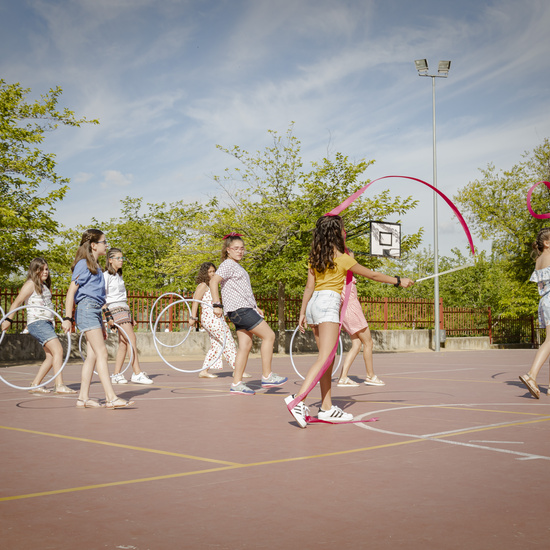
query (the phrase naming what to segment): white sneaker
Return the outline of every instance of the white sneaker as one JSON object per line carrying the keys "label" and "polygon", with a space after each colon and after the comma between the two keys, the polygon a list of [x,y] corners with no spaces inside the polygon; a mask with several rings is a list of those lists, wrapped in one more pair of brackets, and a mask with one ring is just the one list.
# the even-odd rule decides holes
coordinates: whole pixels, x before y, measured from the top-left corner
{"label": "white sneaker", "polygon": [[353,414],[343,412],[339,407],[333,405],[330,410],[326,411],[319,410],[318,417],[319,420],[327,421],[333,423],[344,422],[348,422],[353,420]]}
{"label": "white sneaker", "polygon": [[307,406],[301,401],[295,405],[292,409],[288,408],[290,403],[295,399],[296,395],[288,395],[284,400],[290,413],[295,419],[301,428],[307,428],[307,422],[306,417],[309,416],[309,410]]}
{"label": "white sneaker", "polygon": [[131,377],[131,382],[133,383],[144,384],[148,385],[149,384],[153,384],[153,380],[150,379],[145,372],[140,372],[137,376],[134,372]]}
{"label": "white sneaker", "polygon": [[112,374],[111,377],[111,383],[114,384],[127,384],[128,382],[123,375],[124,374],[119,373],[117,374]]}

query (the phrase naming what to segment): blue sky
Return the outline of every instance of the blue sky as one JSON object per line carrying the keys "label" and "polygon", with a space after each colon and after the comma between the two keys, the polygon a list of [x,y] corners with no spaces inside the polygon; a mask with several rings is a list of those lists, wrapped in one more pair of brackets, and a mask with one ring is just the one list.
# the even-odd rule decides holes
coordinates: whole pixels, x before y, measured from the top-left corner
{"label": "blue sky", "polygon": [[[62,103],[81,116],[100,119],[101,125],[59,130],[48,136],[46,148],[57,153],[59,174],[72,178],[71,188],[56,215],[67,226],[116,216],[124,196],[143,197],[146,202],[203,200],[220,193],[211,175],[220,175],[233,161],[214,147],[238,145],[253,152],[269,145],[268,128],[284,133],[292,120],[307,163],[339,150],[354,160],[373,159],[377,162],[365,173],[370,179],[393,174],[412,176],[432,183],[432,108],[431,79],[418,77],[413,61],[425,57],[434,70],[439,60],[452,60],[449,78],[436,81],[438,187],[449,196],[477,177],[488,162],[506,170],[550,135],[550,3],[545,0],[373,0],[0,0],[0,75],[4,80],[31,88],[33,98],[59,84],[63,89]],[[432,244],[432,194],[426,187],[406,181],[390,180],[389,188],[397,195],[414,195],[422,202],[415,212],[403,218],[403,233],[426,227],[425,247]],[[440,200],[439,215],[439,248],[443,255],[456,245],[465,251],[468,244],[459,223]],[[385,182],[368,190],[373,194],[386,188]]]}

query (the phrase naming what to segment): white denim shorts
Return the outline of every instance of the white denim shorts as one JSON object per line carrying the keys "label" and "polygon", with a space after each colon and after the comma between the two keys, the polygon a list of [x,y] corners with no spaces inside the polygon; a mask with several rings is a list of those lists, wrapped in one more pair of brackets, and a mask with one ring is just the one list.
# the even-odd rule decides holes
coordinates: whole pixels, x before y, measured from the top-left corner
{"label": "white denim shorts", "polygon": [[340,323],[340,309],[341,297],[339,293],[329,290],[322,290],[320,291],[314,291],[306,307],[306,318],[308,325],[317,325],[326,322]]}

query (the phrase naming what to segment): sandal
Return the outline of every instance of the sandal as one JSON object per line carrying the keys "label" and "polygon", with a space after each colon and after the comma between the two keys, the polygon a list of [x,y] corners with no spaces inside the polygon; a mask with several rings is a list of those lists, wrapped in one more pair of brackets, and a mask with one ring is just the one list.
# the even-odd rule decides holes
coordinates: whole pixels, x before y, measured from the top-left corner
{"label": "sandal", "polygon": [[372,376],[374,377],[367,377],[364,382],[364,384],[368,385],[377,386],[384,386],[385,384],[384,382],[377,377],[377,375]]}
{"label": "sandal", "polygon": [[519,376],[519,378],[527,388],[533,397],[540,400],[540,391],[536,382],[529,374]]}
{"label": "sandal", "polygon": [[82,399],[77,399],[76,407],[80,409],[89,408],[104,408],[104,405],[95,400],[89,399],[84,400]]}
{"label": "sandal", "polygon": [[51,390],[44,387],[38,387],[30,389],[27,391],[32,394],[47,394],[51,393]]}
{"label": "sandal", "polygon": [[121,398],[118,397],[114,399],[115,400],[105,402],[105,407],[108,409],[113,409],[124,408],[132,405],[136,402],[132,400],[127,401]]}
{"label": "sandal", "polygon": [[74,394],[78,393],[77,391],[70,388],[64,385],[62,386],[56,387],[54,393],[57,394]]}
{"label": "sandal", "polygon": [[198,376],[200,377],[198,378],[209,378],[209,379],[213,378],[217,378],[219,376],[207,372],[205,373],[201,372]]}
{"label": "sandal", "polygon": [[360,385],[348,377],[346,377],[346,378],[338,380],[337,386],[340,387],[357,387]]}

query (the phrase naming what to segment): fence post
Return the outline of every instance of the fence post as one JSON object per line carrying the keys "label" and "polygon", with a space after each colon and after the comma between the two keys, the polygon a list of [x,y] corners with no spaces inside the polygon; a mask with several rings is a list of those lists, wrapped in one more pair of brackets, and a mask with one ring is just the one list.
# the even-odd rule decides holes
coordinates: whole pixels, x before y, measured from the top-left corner
{"label": "fence post", "polygon": [[384,299],[384,330],[388,330],[388,299],[386,296]]}
{"label": "fence post", "polygon": [[275,352],[280,353],[284,353],[286,348],[286,334],[285,311],[285,286],[283,282],[279,280],[278,285],[278,338],[275,345]]}
{"label": "fence post", "polygon": [[535,334],[534,321],[534,317],[535,316],[531,315],[531,344],[533,348],[535,344]]}
{"label": "fence post", "polygon": [[439,299],[439,306],[440,314],[439,316],[440,320],[440,324],[439,329],[442,330],[445,328],[444,320],[443,307],[443,299],[441,296]]}
{"label": "fence post", "polygon": [[490,345],[491,344],[493,343],[492,326],[492,311],[490,305],[488,308],[488,329],[490,341]]}

